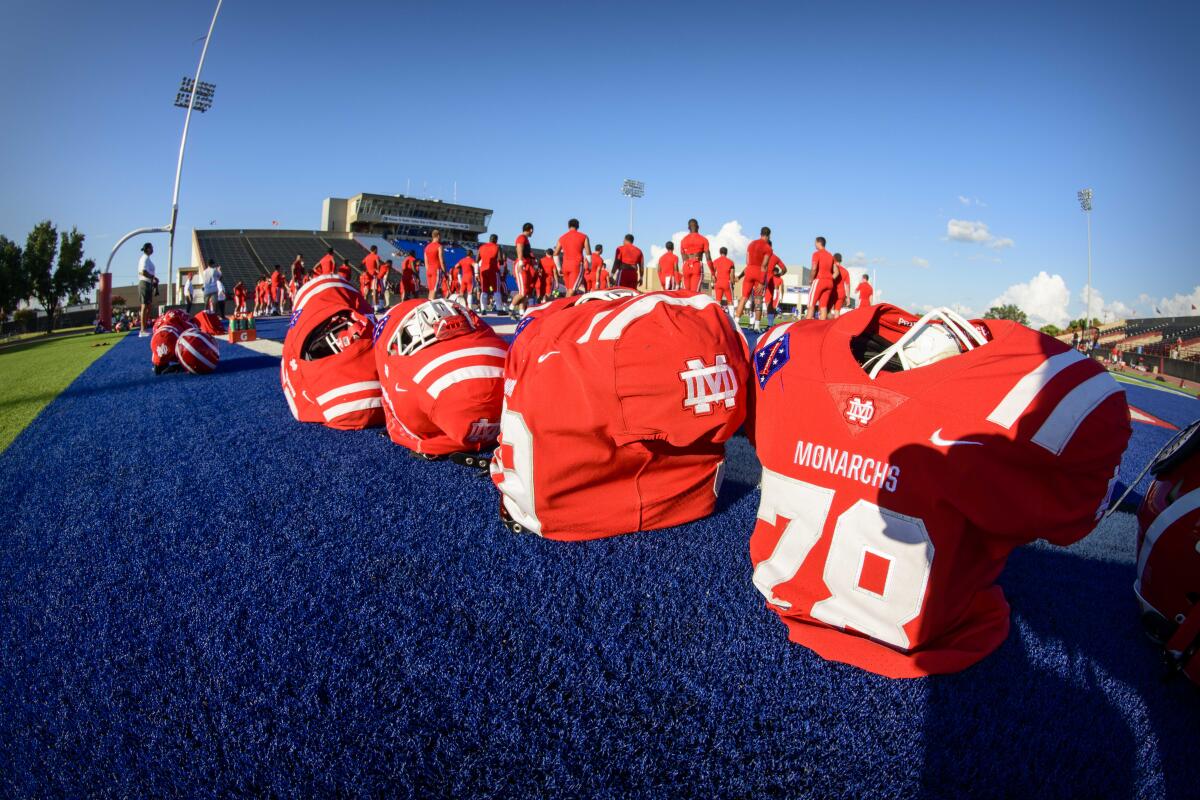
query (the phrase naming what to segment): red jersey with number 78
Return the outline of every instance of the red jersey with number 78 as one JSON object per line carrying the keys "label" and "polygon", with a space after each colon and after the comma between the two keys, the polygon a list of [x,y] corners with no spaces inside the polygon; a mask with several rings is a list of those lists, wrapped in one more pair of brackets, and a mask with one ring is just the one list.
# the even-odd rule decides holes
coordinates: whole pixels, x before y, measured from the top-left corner
{"label": "red jersey with number 78", "polygon": [[1040,538],[1065,546],[1093,530],[1105,504],[1131,430],[1125,395],[1102,367],[1057,340],[1010,321],[974,321],[990,342],[908,371],[880,372],[873,381],[860,364],[862,347],[896,341],[917,319],[891,305],[856,310],[833,321],[798,322],[773,328],[757,346],[753,365],[757,392],[754,434],[763,469],[761,501],[750,546],[754,585],[787,626],[790,638],[823,656],[890,677],[911,677],[962,670],[994,651],[1008,635],[1009,606],[996,580],[1013,548]]}

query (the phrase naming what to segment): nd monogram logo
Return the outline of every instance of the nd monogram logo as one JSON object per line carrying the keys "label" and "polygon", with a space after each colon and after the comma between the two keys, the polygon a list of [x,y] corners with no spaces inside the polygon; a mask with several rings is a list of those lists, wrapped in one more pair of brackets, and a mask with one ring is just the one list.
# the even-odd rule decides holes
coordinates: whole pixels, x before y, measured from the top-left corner
{"label": "nd monogram logo", "polygon": [[500,424],[497,422],[493,423],[485,418],[472,422],[466,441],[473,442],[486,442],[498,439],[500,432]]}
{"label": "nd monogram logo", "polygon": [[870,422],[875,413],[875,406],[873,401],[868,399],[864,401],[861,397],[856,396],[850,398],[845,413],[847,420],[865,426]]}
{"label": "nd monogram logo", "polygon": [[711,413],[716,403],[724,403],[726,408],[733,408],[736,403],[737,381],[734,373],[727,363],[727,357],[723,354],[717,354],[713,366],[706,366],[701,358],[689,359],[686,363],[687,369],[678,374],[686,389],[686,396],[683,404],[685,409],[691,408],[697,416]]}

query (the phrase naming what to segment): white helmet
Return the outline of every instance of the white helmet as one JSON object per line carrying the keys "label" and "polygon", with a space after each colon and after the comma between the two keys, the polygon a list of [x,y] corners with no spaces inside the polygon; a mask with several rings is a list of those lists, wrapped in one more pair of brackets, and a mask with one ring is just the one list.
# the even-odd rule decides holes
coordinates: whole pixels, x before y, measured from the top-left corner
{"label": "white helmet", "polygon": [[401,321],[388,343],[387,352],[408,356],[435,342],[447,340],[474,330],[475,326],[470,314],[458,304],[441,299],[434,299],[421,304],[408,313]]}

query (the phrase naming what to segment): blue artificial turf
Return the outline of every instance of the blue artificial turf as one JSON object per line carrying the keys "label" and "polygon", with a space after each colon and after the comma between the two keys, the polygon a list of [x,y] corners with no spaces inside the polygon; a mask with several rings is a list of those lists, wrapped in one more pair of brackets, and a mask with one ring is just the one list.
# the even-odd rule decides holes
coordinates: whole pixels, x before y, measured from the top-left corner
{"label": "blue artificial turf", "polygon": [[[151,376],[146,341],[128,337],[83,374],[0,457],[0,793],[6,796],[429,795],[892,797],[1194,797],[1200,782],[1200,692],[1184,682],[1161,683],[1156,651],[1140,632],[1132,594],[1134,533],[1130,515],[1118,514],[1084,542],[1066,550],[1034,545],[1014,554],[1002,581],[1014,609],[1013,632],[997,653],[962,674],[894,682],[820,658],[790,642],[751,584],[747,544],[757,505],[757,465],[745,438],[735,438],[718,514],[691,526],[570,545],[511,535],[499,524],[491,482],[450,463],[418,463],[376,431],[340,432],[293,422],[278,389],[278,360],[225,344],[214,376]],[[1133,386],[1133,403],[1179,425],[1200,414],[1200,403]],[[1169,432],[1137,424],[1121,478],[1128,482]]]}

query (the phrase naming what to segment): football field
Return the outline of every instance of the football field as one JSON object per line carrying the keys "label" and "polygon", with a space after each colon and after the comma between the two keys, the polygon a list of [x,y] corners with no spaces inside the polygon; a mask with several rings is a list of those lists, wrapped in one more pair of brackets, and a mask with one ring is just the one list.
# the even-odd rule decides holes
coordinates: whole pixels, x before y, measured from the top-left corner
{"label": "football field", "polygon": [[[1185,680],[1163,681],[1159,652],[1141,632],[1133,591],[1136,526],[1130,513],[1117,513],[1085,540],[1067,549],[1037,544],[1015,551],[1000,581],[1012,606],[1012,633],[996,653],[962,673],[916,680],[891,680],[821,658],[791,642],[752,584],[748,542],[757,512],[759,465],[744,435],[730,442],[728,473],[713,517],[677,528],[570,544],[511,534],[498,522],[498,495],[487,478],[449,462],[419,462],[377,430],[342,432],[294,422],[280,392],[278,357],[225,343],[212,376],[152,375],[147,340],[121,338],[41,411],[0,458],[0,796],[322,795],[565,797],[1195,797],[1200,783],[1200,692]],[[1122,384],[1131,404],[1178,427],[1200,417],[1200,400],[1146,386]],[[1131,481],[1172,431],[1136,423],[1120,481]],[[260,337],[282,339],[284,321],[261,322]]]}

